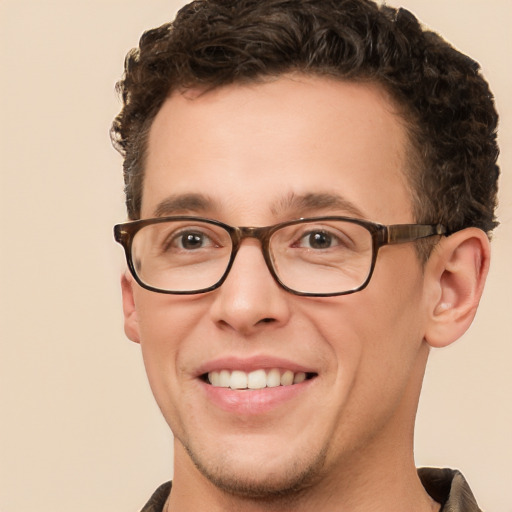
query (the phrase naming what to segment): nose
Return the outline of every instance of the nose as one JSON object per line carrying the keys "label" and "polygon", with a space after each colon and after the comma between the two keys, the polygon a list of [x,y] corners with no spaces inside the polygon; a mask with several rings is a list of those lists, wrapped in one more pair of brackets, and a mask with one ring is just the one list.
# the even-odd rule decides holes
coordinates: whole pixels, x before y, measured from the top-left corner
{"label": "nose", "polygon": [[260,241],[252,239],[246,239],[241,245],[229,274],[224,283],[214,293],[216,294],[210,310],[214,322],[221,328],[233,330],[245,336],[251,335],[261,331],[280,327],[286,324],[290,317],[290,304],[291,296],[276,283],[266,265],[261,249]]}

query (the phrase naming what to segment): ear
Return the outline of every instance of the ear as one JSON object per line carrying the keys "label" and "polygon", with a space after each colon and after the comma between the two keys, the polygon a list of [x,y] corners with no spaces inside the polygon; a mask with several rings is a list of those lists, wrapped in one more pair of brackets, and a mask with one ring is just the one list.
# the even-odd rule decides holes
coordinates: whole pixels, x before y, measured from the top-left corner
{"label": "ear", "polygon": [[482,230],[475,228],[467,228],[441,240],[434,249],[426,266],[425,272],[431,294],[429,300],[429,318],[425,338],[427,343],[433,347],[444,347],[456,341],[470,326],[474,318],[483,290],[488,271],[490,259],[490,244],[487,236]]}
{"label": "ear", "polygon": [[126,336],[133,342],[140,343],[138,318],[133,293],[134,280],[127,272],[121,276],[122,298],[124,321],[124,328]]}

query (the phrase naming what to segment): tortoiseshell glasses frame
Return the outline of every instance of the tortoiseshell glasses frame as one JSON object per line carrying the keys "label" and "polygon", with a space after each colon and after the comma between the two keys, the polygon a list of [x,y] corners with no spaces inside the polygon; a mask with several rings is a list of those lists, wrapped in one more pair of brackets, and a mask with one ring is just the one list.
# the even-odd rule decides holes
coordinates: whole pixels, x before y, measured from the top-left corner
{"label": "tortoiseshell glasses frame", "polygon": [[136,282],[145,289],[160,293],[184,295],[205,293],[218,289],[226,279],[244,239],[253,238],[258,239],[268,269],[275,280],[283,289],[295,295],[315,297],[324,297],[350,294],[364,289],[370,282],[375,266],[379,249],[386,245],[401,244],[429,237],[447,235],[447,229],[441,225],[409,224],[385,225],[361,219],[339,216],[303,218],[264,227],[233,227],[216,220],[192,216],[175,216],[136,220],[114,226],[114,237],[124,248],[128,267]]}

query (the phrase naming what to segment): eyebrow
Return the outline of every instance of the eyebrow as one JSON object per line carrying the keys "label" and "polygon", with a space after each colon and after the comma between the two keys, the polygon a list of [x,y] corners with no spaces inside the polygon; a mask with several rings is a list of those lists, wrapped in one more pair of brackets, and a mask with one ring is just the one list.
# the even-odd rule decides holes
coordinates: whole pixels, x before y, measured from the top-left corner
{"label": "eyebrow", "polygon": [[210,198],[202,194],[194,193],[189,193],[187,194],[170,196],[158,203],[153,213],[154,217],[158,217],[169,216],[191,212],[196,213],[202,213],[215,210],[215,202]]}
{"label": "eyebrow", "polygon": [[287,196],[276,203],[271,209],[272,213],[277,216],[284,213],[294,212],[298,216],[303,217],[321,210],[340,211],[346,214],[360,218],[366,218],[365,214],[353,203],[338,194],[326,193],[310,193],[299,195],[292,192]]}

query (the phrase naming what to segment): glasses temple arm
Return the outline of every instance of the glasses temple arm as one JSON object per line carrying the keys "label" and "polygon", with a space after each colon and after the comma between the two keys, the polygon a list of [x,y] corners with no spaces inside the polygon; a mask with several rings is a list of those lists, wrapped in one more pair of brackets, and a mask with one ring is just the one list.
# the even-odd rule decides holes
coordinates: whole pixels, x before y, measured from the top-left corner
{"label": "glasses temple arm", "polygon": [[405,224],[401,225],[394,225],[386,226],[386,229],[384,233],[384,239],[386,244],[396,244],[408,242],[432,236],[441,236],[447,234],[447,230],[444,226],[439,224],[435,225]]}

